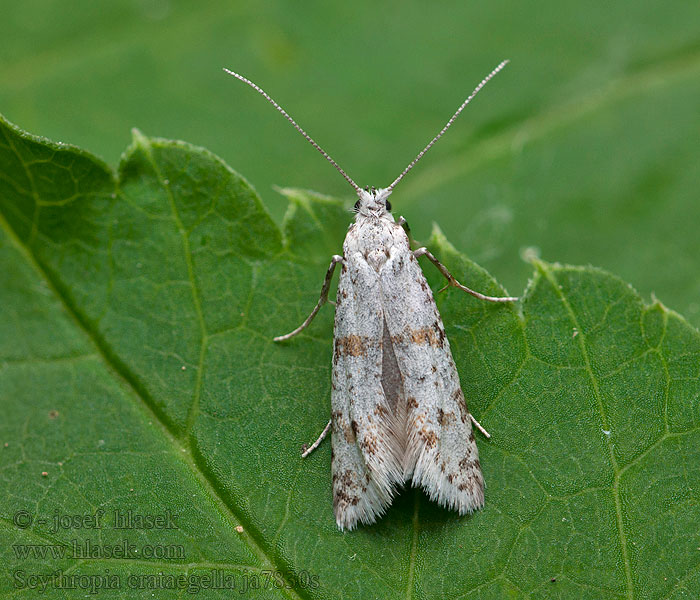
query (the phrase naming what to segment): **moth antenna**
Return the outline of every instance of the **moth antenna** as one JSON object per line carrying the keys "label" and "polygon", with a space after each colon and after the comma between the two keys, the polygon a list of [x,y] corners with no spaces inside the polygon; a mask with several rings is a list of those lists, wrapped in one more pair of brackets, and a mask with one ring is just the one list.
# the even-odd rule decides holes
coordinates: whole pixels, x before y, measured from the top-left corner
{"label": "moth antenna", "polygon": [[294,127],[313,147],[325,157],[357,192],[360,195],[361,189],[346,173],[326,151],[321,148],[319,144],[314,141],[295,121],[278,103],[261,88],[253,82],[245,77],[226,68],[222,70],[247,84],[259,93],[273,105]]}
{"label": "moth antenna", "polygon": [[504,60],[483,79],[461,105],[442,129],[427,145],[403,171],[387,188],[390,193],[396,185],[416,164],[435,143],[447,130],[457,118],[462,111],[486,84],[491,79],[506,66],[509,60]]}

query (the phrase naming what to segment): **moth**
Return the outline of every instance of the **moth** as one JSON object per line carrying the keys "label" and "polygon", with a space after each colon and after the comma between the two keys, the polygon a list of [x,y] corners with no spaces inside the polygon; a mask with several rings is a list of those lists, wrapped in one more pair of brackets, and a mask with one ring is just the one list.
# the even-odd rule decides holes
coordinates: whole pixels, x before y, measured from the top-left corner
{"label": "moth", "polygon": [[358,523],[371,524],[386,511],[396,493],[408,483],[423,490],[440,505],[464,515],[484,506],[484,484],[472,424],[490,437],[468,411],[445,330],[432,294],[417,260],[421,255],[430,260],[452,285],[482,300],[513,303],[517,298],[487,296],[463,286],[424,246],[412,251],[402,216],[395,222],[388,197],[402,179],[446,131],[470,101],[509,61],[504,61],[480,82],[443,128],[387,188],[359,187],[346,173],[266,92],[242,75],[223,69],[264,96],[341,174],[356,191],[355,222],[350,226],[343,245],[343,254],[332,256],[317,304],[304,322],[293,332],[273,338],[277,342],[288,340],[307,328],[327,299],[335,267],[341,266],[335,306],[334,341],[332,371],[331,418],[318,439],[302,453],[307,457],[332,429],[332,477],[334,512],[338,528],[352,530]]}

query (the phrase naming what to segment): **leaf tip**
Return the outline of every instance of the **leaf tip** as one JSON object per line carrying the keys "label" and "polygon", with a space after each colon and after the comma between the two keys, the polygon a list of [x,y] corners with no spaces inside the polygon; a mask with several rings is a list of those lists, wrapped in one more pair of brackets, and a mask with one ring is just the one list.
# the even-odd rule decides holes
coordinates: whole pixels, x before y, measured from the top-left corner
{"label": "leaf tip", "polygon": [[439,247],[443,250],[448,250],[456,253],[456,249],[454,247],[447,238],[437,222],[433,222],[431,231],[430,240],[430,244]]}
{"label": "leaf tip", "polygon": [[519,252],[521,260],[534,266],[541,258],[541,249],[536,246],[525,246],[521,247]]}
{"label": "leaf tip", "polygon": [[302,205],[309,208],[309,203],[306,197],[302,192],[302,191],[296,188],[284,187],[273,185],[272,189],[289,201],[290,205]]}
{"label": "leaf tip", "polygon": [[148,138],[137,128],[132,128],[131,130],[132,138],[132,142],[133,146],[139,147],[146,147],[150,146],[150,142]]}
{"label": "leaf tip", "polygon": [[666,305],[656,296],[655,292],[651,292],[650,297],[651,302],[646,309],[650,311],[657,310],[667,316],[671,316],[681,320],[697,331],[700,331],[694,324],[690,323],[688,319],[682,314]]}

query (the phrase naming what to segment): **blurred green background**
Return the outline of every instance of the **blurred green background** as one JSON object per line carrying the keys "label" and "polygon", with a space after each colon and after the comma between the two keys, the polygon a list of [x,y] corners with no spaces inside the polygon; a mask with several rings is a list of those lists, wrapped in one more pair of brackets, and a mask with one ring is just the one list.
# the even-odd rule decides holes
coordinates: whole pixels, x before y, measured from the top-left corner
{"label": "blurred green background", "polygon": [[259,95],[221,71],[225,65],[250,77],[275,97],[360,185],[386,186],[434,135],[478,81],[505,57],[513,62],[477,98],[443,140],[400,185],[392,198],[396,213],[406,215],[417,239],[427,239],[432,221],[437,221],[455,246],[488,269],[515,294],[521,292],[532,269],[521,257],[533,251],[547,260],[601,266],[621,276],[648,298],[652,294],[700,325],[700,35],[698,3],[643,0],[616,2],[350,2],[186,2],[178,0],[61,0],[0,1],[0,111],[25,130],[86,148],[115,166],[135,126],[148,135],[182,139],[211,149],[252,182],[278,222],[287,205],[272,186],[296,186],[350,198],[353,190]]}

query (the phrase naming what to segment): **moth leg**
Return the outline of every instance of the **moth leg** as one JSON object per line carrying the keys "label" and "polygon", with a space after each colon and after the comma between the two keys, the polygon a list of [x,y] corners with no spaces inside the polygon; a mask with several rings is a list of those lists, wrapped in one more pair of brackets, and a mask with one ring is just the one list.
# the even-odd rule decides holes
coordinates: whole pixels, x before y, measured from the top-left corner
{"label": "moth leg", "polygon": [[[325,438],[330,430],[332,421],[330,420],[320,435],[314,443],[307,447],[305,444],[302,450],[302,458],[306,458],[309,454],[315,450]],[[489,437],[487,433],[488,438]]]}
{"label": "moth leg", "polygon": [[333,273],[337,264],[343,260],[343,257],[338,255],[334,255],[327,271],[319,299],[315,307],[307,318],[298,328],[287,334],[273,338],[275,342],[283,341],[289,339],[308,327],[311,322],[318,312],[322,305],[328,301],[328,294]]}
{"label": "moth leg", "polygon": [[491,436],[488,432],[470,413],[470,418],[475,427],[488,439],[492,438],[491,437]]}
{"label": "moth leg", "polygon": [[400,216],[397,222],[397,224],[403,228],[408,238],[409,242],[409,248],[415,247],[415,242],[412,236],[411,230],[406,220],[403,216]]}
{"label": "moth leg", "polygon": [[413,252],[416,258],[425,255],[438,269],[448,281],[448,285],[440,290],[441,291],[450,286],[454,286],[464,291],[477,298],[492,302],[513,302],[519,299],[516,297],[494,297],[485,295],[475,291],[463,285],[456,280],[444,265],[437,260],[434,255],[424,247],[422,247]]}

